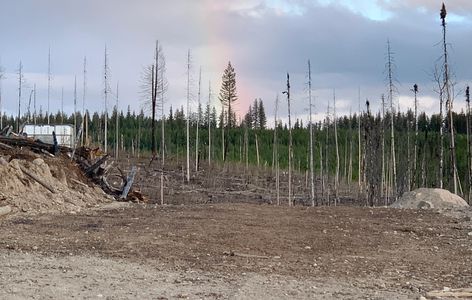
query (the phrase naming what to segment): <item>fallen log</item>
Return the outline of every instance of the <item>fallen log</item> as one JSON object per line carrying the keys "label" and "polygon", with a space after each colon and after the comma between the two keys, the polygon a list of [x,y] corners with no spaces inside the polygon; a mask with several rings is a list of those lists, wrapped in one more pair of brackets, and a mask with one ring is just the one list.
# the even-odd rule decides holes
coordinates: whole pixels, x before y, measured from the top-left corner
{"label": "fallen log", "polygon": [[8,149],[9,150],[13,149],[13,147],[4,143],[1,143],[0,141],[0,148]]}
{"label": "fallen log", "polygon": [[30,177],[48,190],[52,193],[56,193],[56,192],[53,187],[48,184],[41,179],[39,177],[32,173],[27,170],[27,169],[20,165],[20,167],[21,171]]}
{"label": "fallen log", "polygon": [[[33,149],[39,152],[42,150],[44,150],[54,154],[53,147],[55,145],[51,144],[45,143],[38,140],[33,140],[28,138],[22,137],[10,137],[0,136],[0,142],[6,144],[10,146],[21,147],[28,147],[33,150]],[[58,146],[58,150],[61,152],[67,153],[71,152],[71,148],[63,146]]]}
{"label": "fallen log", "polygon": [[103,177],[102,178],[102,189],[106,190],[104,189],[106,188],[108,190],[109,194],[116,195],[121,195],[122,192],[123,191],[114,187],[110,184],[105,176]]}
{"label": "fallen log", "polygon": [[70,180],[75,183],[80,185],[84,187],[85,187],[89,188],[87,187],[89,186],[84,183],[78,180],[71,178]]}
{"label": "fallen log", "polygon": [[88,168],[85,170],[85,174],[88,176],[90,176],[107,160],[108,156],[108,154],[99,159],[93,164]]}
{"label": "fallen log", "polygon": [[136,166],[133,166],[131,171],[128,177],[127,178],[126,184],[120,197],[120,199],[126,199],[131,188],[132,184],[133,184],[137,169]]}

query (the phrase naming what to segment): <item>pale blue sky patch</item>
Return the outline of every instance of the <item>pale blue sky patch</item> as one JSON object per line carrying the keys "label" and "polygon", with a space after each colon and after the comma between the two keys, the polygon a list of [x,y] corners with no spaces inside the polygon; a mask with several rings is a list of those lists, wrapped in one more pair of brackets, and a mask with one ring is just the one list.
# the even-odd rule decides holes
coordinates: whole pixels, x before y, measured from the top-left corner
{"label": "pale blue sky patch", "polygon": [[285,0],[267,0],[267,4],[270,8],[274,9],[277,14],[281,14],[296,15],[300,16],[304,14],[305,10],[305,8],[295,1]]}
{"label": "pale blue sky patch", "polygon": [[426,7],[422,6],[421,6],[417,8],[417,10],[419,13],[424,14],[428,13],[428,9]]}
{"label": "pale blue sky patch", "polygon": [[335,5],[344,7],[357,14],[374,21],[386,21],[393,17],[393,13],[389,11],[380,5],[379,5],[377,1],[367,0],[356,0],[358,1],[350,0],[318,0],[319,3],[323,5]]}
{"label": "pale blue sky patch", "polygon": [[447,20],[450,23],[468,23],[468,24],[472,23],[472,21],[465,17],[465,16],[452,13],[448,13]]}

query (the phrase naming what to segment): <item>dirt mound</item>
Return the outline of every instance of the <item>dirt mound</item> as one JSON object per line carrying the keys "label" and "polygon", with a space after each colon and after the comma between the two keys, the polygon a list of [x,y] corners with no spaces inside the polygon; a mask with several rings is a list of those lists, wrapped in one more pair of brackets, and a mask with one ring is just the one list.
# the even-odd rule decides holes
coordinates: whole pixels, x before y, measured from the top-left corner
{"label": "dirt mound", "polygon": [[98,204],[112,201],[113,198],[107,195],[96,185],[87,181],[78,166],[65,157],[57,157],[51,158],[27,153],[27,157],[17,158],[0,156],[0,185],[2,188],[0,191],[0,207],[11,207],[13,212],[26,212],[37,213],[55,211],[62,211],[73,212],[80,211],[81,208],[96,206]]}
{"label": "dirt mound", "polygon": [[446,190],[442,189],[422,188],[405,193],[401,198],[391,205],[391,207],[398,208],[423,209],[439,209],[460,208],[469,206],[465,200],[458,196]]}

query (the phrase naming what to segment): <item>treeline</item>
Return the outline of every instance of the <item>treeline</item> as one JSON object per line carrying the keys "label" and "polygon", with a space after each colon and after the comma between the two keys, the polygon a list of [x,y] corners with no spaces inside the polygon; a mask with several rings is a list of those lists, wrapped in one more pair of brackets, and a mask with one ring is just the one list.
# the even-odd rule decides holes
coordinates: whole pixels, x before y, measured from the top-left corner
{"label": "treeline", "polygon": [[[383,119],[380,113],[373,115],[363,113],[359,115],[343,116],[336,119],[339,160],[339,176],[341,181],[348,183],[359,182],[359,176],[363,177],[383,166],[384,170],[375,174],[386,174],[389,167],[390,145],[389,130],[391,114],[387,113]],[[397,175],[396,179],[399,193],[415,187],[437,187],[439,178],[439,164],[440,138],[439,133],[440,123],[437,115],[427,116],[424,112],[418,115],[418,136],[415,135],[415,120],[412,111],[394,115]],[[289,136],[287,125],[277,121],[278,143],[274,145],[274,128],[267,128],[267,119],[263,110],[263,101],[256,100],[246,116],[228,129],[225,135],[227,146],[226,161],[246,163],[263,167],[274,167],[277,158],[281,168],[287,168]],[[125,112],[114,109],[108,120],[108,144],[112,152],[116,143],[121,153],[125,152],[129,155],[136,155],[150,154],[152,142],[151,135],[151,119],[142,110],[139,114],[129,109]],[[190,131],[191,159],[195,161],[195,148],[197,121],[199,129],[199,160],[206,160],[210,154],[212,161],[223,161],[223,134],[222,116],[208,106],[190,115]],[[336,145],[334,133],[334,122],[331,115],[324,120],[314,124],[314,166],[317,177],[334,175],[337,168]],[[156,131],[156,143],[159,150],[164,146],[168,156],[186,156],[186,118],[183,107],[175,110],[171,107],[165,118],[165,145],[161,141],[161,130]],[[467,165],[467,117],[465,112],[453,114],[456,137],[457,170],[463,192],[468,190],[466,178],[468,174]],[[302,172],[309,170],[309,124],[297,118],[292,130],[293,140],[293,169]],[[89,144],[97,146],[103,145],[105,115],[95,112],[87,117]],[[74,116],[59,113],[50,116],[50,124],[74,124]],[[20,123],[31,123],[35,119],[37,124],[47,124],[47,116],[40,114],[35,118],[21,118]],[[17,119],[12,116],[3,116],[4,125],[16,125]],[[413,148],[416,138],[418,147],[416,166],[414,165]],[[448,174],[450,162],[447,158],[444,163],[444,174]],[[444,139],[445,158],[449,150],[448,139]],[[444,186],[450,188],[449,176],[444,176]],[[118,140],[116,140],[116,120],[118,114]],[[211,150],[208,146],[208,135],[209,131],[211,135]],[[274,157],[274,147],[278,147],[278,158]],[[162,120],[156,120],[156,127],[161,128]],[[82,121],[82,115],[78,112],[76,119]],[[446,125],[446,133],[450,131]],[[77,132],[81,121],[77,125]]]}

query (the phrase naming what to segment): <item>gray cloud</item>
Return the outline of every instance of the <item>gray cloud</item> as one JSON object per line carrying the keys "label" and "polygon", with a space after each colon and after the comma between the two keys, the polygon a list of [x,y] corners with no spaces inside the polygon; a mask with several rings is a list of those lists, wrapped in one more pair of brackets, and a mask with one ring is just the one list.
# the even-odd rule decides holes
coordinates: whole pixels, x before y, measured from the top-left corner
{"label": "gray cloud", "polygon": [[[119,79],[122,110],[128,105],[137,110],[140,106],[139,84],[142,67],[152,62],[152,51],[155,40],[159,39],[163,45],[167,61],[169,88],[167,97],[174,107],[185,103],[185,62],[187,49],[192,48],[194,69],[193,84],[195,89],[198,67],[202,65],[206,91],[208,79],[212,81],[214,91],[218,91],[220,78],[227,61],[231,60],[236,69],[240,94],[239,112],[243,114],[254,98],[261,97],[266,101],[267,111],[272,112],[275,95],[284,89],[286,72],[291,72],[295,107],[295,112],[301,115],[306,113],[306,63],[309,58],[312,62],[318,113],[326,111],[327,102],[332,99],[332,91],[335,87],[340,103],[345,103],[341,113],[357,109],[357,89],[362,88],[362,99],[369,97],[376,110],[380,96],[386,90],[384,69],[387,38],[391,41],[395,56],[400,97],[410,96],[409,88],[414,82],[420,85],[423,96],[430,102],[434,96],[430,73],[441,52],[437,44],[441,38],[438,15],[440,4],[429,1],[377,1],[378,5],[392,12],[392,18],[381,22],[371,20],[340,5],[320,5],[313,1],[291,0],[278,7],[261,0],[229,1],[208,0],[198,1],[185,0],[165,1],[142,0],[133,2],[124,0],[44,1],[20,0],[7,3],[0,13],[0,25],[3,29],[0,50],[3,66],[12,74],[21,58],[27,72],[37,74],[26,79],[32,84],[36,82],[40,87],[40,100],[44,104],[48,46],[52,47],[54,80],[53,102],[56,108],[60,100],[60,87],[64,86],[69,110],[72,94],[72,84],[75,73],[81,82],[82,62],[84,54],[88,59],[88,107],[94,110],[104,109],[100,92],[104,44],[108,45],[114,86]],[[452,67],[463,85],[472,78],[468,62],[471,28],[464,23],[452,22],[448,25]],[[16,83],[13,73],[4,83],[5,106],[10,111],[15,111]],[[468,17],[472,10],[472,2],[459,0],[446,2],[450,13]]]}

